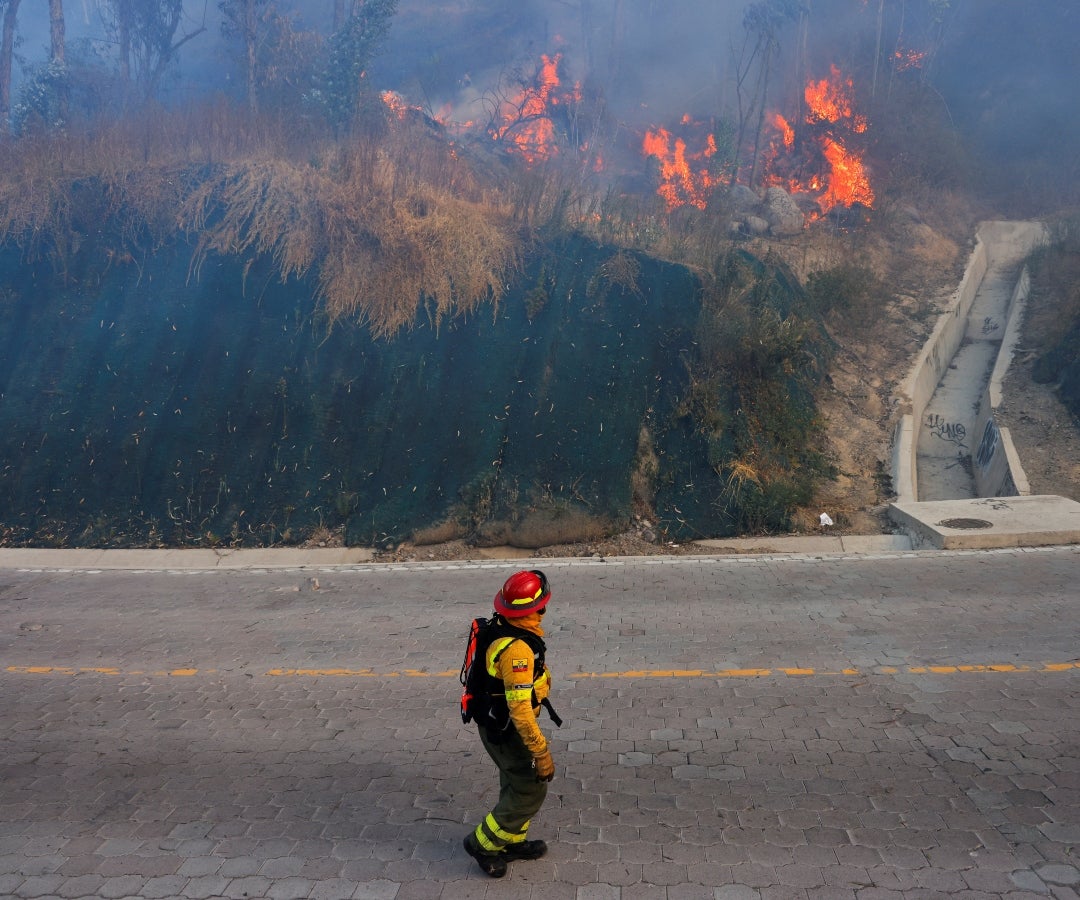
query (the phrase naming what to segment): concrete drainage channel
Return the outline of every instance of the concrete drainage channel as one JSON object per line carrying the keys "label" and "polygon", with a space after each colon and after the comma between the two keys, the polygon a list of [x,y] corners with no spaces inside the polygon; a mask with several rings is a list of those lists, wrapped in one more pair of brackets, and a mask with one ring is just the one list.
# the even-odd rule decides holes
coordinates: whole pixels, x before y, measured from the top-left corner
{"label": "concrete drainage channel", "polygon": [[1031,222],[988,222],[979,227],[973,252],[949,309],[942,315],[899,393],[904,413],[894,434],[893,482],[898,498],[890,507],[890,517],[915,546],[948,549],[1051,545],[1080,543],[1080,503],[1052,495],[1031,495],[1022,465],[1007,429],[999,426],[996,417],[1002,385],[1018,339],[1023,311],[1031,286],[1025,262],[1034,249],[1049,239],[1045,225]]}

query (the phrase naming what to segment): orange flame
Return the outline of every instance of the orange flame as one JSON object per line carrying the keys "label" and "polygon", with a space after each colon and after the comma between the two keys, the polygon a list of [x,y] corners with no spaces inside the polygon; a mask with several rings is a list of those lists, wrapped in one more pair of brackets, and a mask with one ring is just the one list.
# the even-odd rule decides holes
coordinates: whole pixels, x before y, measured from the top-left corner
{"label": "orange flame", "polygon": [[[717,153],[717,143],[714,135],[710,133],[704,138],[704,146],[701,151],[689,153],[684,139],[673,136],[668,130],[659,127],[655,130],[647,130],[642,143],[643,155],[658,159],[660,183],[656,193],[663,198],[669,211],[683,205],[691,205],[702,210],[706,208],[709,194],[718,182],[707,163],[702,164]],[[685,126],[695,124],[689,116],[684,116],[682,122]]]}
{"label": "orange flame", "polygon": [[838,67],[831,65],[831,78],[808,82],[804,92],[804,96],[808,109],[806,120],[809,125],[816,122],[835,123],[844,122],[850,130],[856,133],[863,133],[867,127],[866,119],[854,113],[853,100],[854,86],[852,78],[843,79]]}
{"label": "orange flame", "polygon": [[909,50],[897,49],[894,55],[894,69],[898,72],[921,67],[926,55],[924,51]]}
{"label": "orange flame", "polygon": [[[773,113],[768,121],[775,132],[764,155],[766,184],[780,186],[792,193],[812,192],[823,213],[838,205],[864,204],[871,207],[875,199],[865,164],[858,151],[852,148],[850,137],[867,132],[867,119],[856,112],[854,82],[833,65],[828,78],[807,81],[804,91],[806,109],[801,132],[781,114]],[[715,134],[703,136],[701,126],[688,115],[682,117],[679,137],[662,127],[647,130],[642,143],[642,152],[659,162],[659,185],[656,192],[665,200],[668,211],[688,205],[705,210],[712,190],[721,183],[709,161],[718,151]],[[691,145],[701,148],[691,152]]]}
{"label": "orange flame", "polygon": [[860,158],[847,150],[838,142],[826,137],[823,152],[831,167],[825,194],[818,202],[826,212],[839,203],[850,206],[856,202],[872,208],[875,198],[863,162]]}
{"label": "orange flame", "polygon": [[795,135],[794,130],[784,117],[777,112],[772,119],[774,127],[780,132],[784,148],[789,150],[794,148],[794,139]]}
{"label": "orange flame", "polygon": [[400,120],[404,120],[410,107],[398,93],[388,90],[383,92],[381,96],[384,103],[396,116]]}
{"label": "orange flame", "polygon": [[830,78],[808,81],[804,91],[806,109],[803,134],[797,135],[794,127],[778,112],[769,121],[778,134],[770,144],[766,159],[766,184],[782,186],[791,193],[807,192],[817,195],[817,204],[824,213],[839,205],[850,206],[856,202],[871,207],[875,199],[863,159],[850,145],[849,138],[867,131],[867,120],[855,111],[853,79],[844,77],[835,65],[830,67]]}
{"label": "orange flame", "polygon": [[531,165],[540,160],[548,159],[559,152],[552,114],[558,105],[580,99],[580,90],[578,86],[566,92],[560,92],[561,81],[558,72],[562,54],[558,53],[553,56],[542,55],[540,69],[530,84],[523,87],[516,97],[502,104],[500,111],[501,122],[492,133],[493,139],[507,142]]}

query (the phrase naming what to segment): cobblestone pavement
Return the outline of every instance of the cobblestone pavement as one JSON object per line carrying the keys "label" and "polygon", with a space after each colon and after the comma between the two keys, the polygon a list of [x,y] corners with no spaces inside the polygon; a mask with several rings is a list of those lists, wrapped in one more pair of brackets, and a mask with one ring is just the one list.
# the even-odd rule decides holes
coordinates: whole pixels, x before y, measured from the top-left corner
{"label": "cobblestone pavement", "polygon": [[1076,898],[1080,889],[1080,548],[902,554],[543,561],[555,593],[545,624],[562,730],[549,726],[558,775],[531,832],[552,845],[543,860],[513,863],[505,879],[489,880],[461,850],[461,838],[494,801],[496,777],[475,735],[459,721],[457,676],[468,620],[489,611],[492,594],[519,563],[374,565],[219,572],[0,569],[0,896],[25,898],[572,898],[578,900],[955,897]]}

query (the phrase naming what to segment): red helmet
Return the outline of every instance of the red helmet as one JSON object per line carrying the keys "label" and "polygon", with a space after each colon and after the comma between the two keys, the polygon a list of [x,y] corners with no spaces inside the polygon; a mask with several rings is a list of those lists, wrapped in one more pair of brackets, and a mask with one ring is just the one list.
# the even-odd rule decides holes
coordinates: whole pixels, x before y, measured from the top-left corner
{"label": "red helmet", "polygon": [[494,597],[494,607],[496,612],[506,617],[520,617],[545,608],[550,598],[550,590],[546,576],[539,570],[518,571],[508,578],[499,592]]}

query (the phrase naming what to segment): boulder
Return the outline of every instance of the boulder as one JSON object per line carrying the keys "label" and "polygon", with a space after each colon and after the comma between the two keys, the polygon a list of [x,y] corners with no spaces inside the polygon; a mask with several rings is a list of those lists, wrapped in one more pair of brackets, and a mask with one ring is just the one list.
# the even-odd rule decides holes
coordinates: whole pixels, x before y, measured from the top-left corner
{"label": "boulder", "polygon": [[771,232],[775,235],[780,236],[800,234],[803,229],[805,222],[805,216],[788,192],[778,187],[772,187],[767,190],[764,201],[763,217],[768,221]]}
{"label": "boulder", "polygon": [[822,216],[822,209],[819,203],[816,195],[806,192],[799,192],[791,195],[793,201],[803,213],[805,217],[812,218],[816,218]]}
{"label": "boulder", "polygon": [[761,203],[761,199],[752,189],[745,185],[739,184],[735,184],[730,187],[727,192],[727,196],[732,205],[737,211],[744,212],[748,212],[756,210]]}
{"label": "boulder", "polygon": [[748,234],[754,236],[760,236],[766,234],[770,228],[770,223],[766,220],[758,216],[749,215],[744,218],[743,223],[743,231]]}

